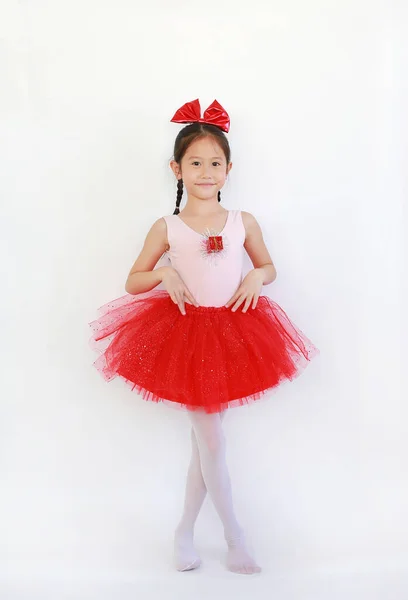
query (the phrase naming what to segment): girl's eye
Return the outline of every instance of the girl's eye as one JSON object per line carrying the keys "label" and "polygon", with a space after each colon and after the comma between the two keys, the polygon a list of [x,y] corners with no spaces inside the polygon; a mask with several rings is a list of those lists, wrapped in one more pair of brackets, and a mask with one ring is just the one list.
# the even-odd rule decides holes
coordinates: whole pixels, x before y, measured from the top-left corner
{"label": "girl's eye", "polygon": [[[198,161],[193,161],[191,164],[195,166],[199,165],[201,163]],[[221,164],[221,163],[214,161],[212,164],[212,166],[220,166]]]}

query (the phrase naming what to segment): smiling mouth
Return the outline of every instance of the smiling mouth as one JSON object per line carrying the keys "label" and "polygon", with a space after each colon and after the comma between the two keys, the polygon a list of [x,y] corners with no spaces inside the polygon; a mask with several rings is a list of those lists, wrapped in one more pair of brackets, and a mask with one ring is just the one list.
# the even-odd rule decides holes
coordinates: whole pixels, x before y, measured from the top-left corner
{"label": "smiling mouth", "polygon": [[199,184],[195,184],[197,185],[202,186],[212,186],[216,184],[206,183],[205,184],[203,183]]}

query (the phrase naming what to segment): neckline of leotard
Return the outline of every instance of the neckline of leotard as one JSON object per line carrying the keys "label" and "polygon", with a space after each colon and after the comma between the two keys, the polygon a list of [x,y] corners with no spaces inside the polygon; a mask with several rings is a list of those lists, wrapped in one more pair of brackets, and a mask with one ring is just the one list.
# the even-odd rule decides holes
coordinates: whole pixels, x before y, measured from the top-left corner
{"label": "neckline of leotard", "polygon": [[[227,213],[227,217],[224,225],[220,232],[219,231],[218,235],[222,235],[226,228],[230,218],[230,213],[232,212],[228,210]],[[183,221],[179,214],[177,215],[176,215],[181,222],[191,231],[198,235],[204,235],[192,228]]]}

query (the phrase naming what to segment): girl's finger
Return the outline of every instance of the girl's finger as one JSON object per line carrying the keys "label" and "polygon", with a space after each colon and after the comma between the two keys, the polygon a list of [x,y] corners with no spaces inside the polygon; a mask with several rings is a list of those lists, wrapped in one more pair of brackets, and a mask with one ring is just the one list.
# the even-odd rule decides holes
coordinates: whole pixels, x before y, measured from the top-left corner
{"label": "girl's finger", "polygon": [[235,295],[231,297],[229,301],[225,304],[225,308],[226,307],[228,308],[236,299],[236,294],[233,294]]}
{"label": "girl's finger", "polygon": [[228,307],[232,305],[240,296],[243,292],[243,291],[240,287],[235,294],[232,297],[226,304],[225,306]]}
{"label": "girl's finger", "polygon": [[231,312],[235,312],[239,307],[245,299],[245,296],[241,296],[237,301],[231,310],[233,311]]}
{"label": "girl's finger", "polygon": [[185,296],[190,302],[192,304],[196,307],[198,307],[199,306],[197,302],[194,298],[190,292],[187,288],[185,288],[184,293]]}
{"label": "girl's finger", "polygon": [[259,297],[259,293],[257,294],[255,294],[253,299],[252,308],[254,309],[256,308]]}
{"label": "girl's finger", "polygon": [[178,302],[177,302],[181,313],[184,315],[186,314],[185,312],[184,295],[180,290],[177,295]]}
{"label": "girl's finger", "polygon": [[246,299],[242,312],[246,312],[250,305],[253,297],[251,296],[253,295],[249,295]]}
{"label": "girl's finger", "polygon": [[184,301],[180,301],[179,304],[180,311],[182,315],[186,315],[185,306]]}
{"label": "girl's finger", "polygon": [[178,304],[178,299],[176,297],[174,292],[169,292],[170,297],[173,302],[173,303]]}

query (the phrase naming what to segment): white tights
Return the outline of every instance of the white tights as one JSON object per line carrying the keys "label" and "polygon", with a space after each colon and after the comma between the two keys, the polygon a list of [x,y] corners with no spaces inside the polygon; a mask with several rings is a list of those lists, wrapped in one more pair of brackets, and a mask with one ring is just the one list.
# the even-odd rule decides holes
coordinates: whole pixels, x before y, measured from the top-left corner
{"label": "white tights", "polygon": [[191,427],[192,455],[187,476],[184,510],[183,515],[175,534],[175,556],[177,569],[181,571],[194,569],[200,565],[201,561],[193,545],[194,526],[208,491],[217,512],[222,522],[224,529],[224,535],[228,545],[227,565],[230,570],[241,573],[249,574],[261,571],[246,550],[243,532],[235,516],[232,499],[231,483],[226,461],[226,447],[224,434],[222,428],[223,413],[208,414],[203,412],[190,412]]}

